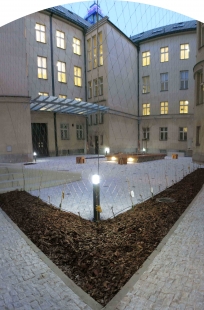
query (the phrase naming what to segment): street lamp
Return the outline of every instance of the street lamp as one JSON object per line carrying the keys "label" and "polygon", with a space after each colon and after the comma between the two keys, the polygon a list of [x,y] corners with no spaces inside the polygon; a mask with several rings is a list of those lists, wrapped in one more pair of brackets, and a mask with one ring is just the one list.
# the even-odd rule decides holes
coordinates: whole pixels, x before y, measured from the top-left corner
{"label": "street lamp", "polygon": [[96,221],[96,222],[100,220],[100,176],[96,174],[92,176],[93,192],[93,210],[94,216],[93,220]]}
{"label": "street lamp", "polygon": [[37,153],[35,152],[34,151],[33,156],[36,163],[36,161]]}

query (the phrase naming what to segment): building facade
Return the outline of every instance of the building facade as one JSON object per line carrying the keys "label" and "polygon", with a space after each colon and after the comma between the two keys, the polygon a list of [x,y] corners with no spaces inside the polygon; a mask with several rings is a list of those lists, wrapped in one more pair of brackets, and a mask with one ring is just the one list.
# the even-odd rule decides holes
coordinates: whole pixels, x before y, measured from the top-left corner
{"label": "building facade", "polygon": [[[125,152],[137,152],[143,149],[148,152],[170,152],[179,151],[186,155],[191,155],[193,142],[194,90],[193,67],[196,62],[196,25],[195,21],[176,24],[148,31],[130,38],[123,33],[100,12],[100,19],[95,25],[89,22],[90,17],[86,20],[60,6],[29,15],[0,28],[1,41],[0,48],[0,113],[1,117],[0,130],[2,137],[0,144],[0,160],[13,162],[18,161],[30,161],[34,150],[40,156],[53,156],[84,153],[105,154],[109,148],[110,153]],[[44,101],[38,101],[38,97]]]}

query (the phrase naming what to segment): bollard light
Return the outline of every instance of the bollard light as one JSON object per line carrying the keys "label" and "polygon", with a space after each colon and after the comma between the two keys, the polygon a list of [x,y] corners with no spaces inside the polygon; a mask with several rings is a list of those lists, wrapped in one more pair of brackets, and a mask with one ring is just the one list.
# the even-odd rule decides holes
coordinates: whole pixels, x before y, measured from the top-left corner
{"label": "bollard light", "polygon": [[94,216],[93,220],[97,222],[98,221],[100,220],[100,213],[98,208],[100,205],[100,176],[98,175],[94,175],[92,176],[93,192],[93,212]]}
{"label": "bollard light", "polygon": [[36,163],[36,161],[37,153],[35,152],[34,151],[33,156]]}
{"label": "bollard light", "polygon": [[110,153],[110,148],[108,147],[105,148],[105,153],[106,155]]}

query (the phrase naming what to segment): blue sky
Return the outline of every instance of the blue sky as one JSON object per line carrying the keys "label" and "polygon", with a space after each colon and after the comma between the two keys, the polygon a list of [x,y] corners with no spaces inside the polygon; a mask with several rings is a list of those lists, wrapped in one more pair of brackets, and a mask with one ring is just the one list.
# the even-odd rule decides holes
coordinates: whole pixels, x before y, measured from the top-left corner
{"label": "blue sky", "polygon": [[[186,21],[192,19],[188,17],[174,12],[150,5],[147,5],[135,2],[121,1],[106,0],[102,0],[98,2],[102,10],[103,14],[109,16],[110,21],[112,22],[128,36],[128,37],[154,28],[178,22]],[[83,1],[83,2],[64,4],[63,6],[82,17],[86,15],[88,9],[93,2],[94,1]]]}

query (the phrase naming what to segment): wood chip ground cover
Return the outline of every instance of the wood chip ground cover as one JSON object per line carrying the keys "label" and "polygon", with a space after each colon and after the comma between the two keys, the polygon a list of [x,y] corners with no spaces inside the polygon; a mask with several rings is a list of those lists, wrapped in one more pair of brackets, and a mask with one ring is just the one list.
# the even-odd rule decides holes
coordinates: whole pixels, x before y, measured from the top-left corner
{"label": "wood chip ground cover", "polygon": [[[106,305],[140,267],[157,246],[187,207],[199,191],[204,183],[204,169],[199,168],[174,185],[150,199],[137,205],[132,209],[111,219],[102,221],[97,224],[93,222],[82,218],[72,213],[61,211],[24,191],[16,191],[5,193],[0,195],[0,206],[7,214],[32,241],[38,247],[71,279],[95,300],[102,305]],[[162,198],[167,197],[175,200],[175,202],[168,203],[164,202],[157,202],[158,198]]]}

